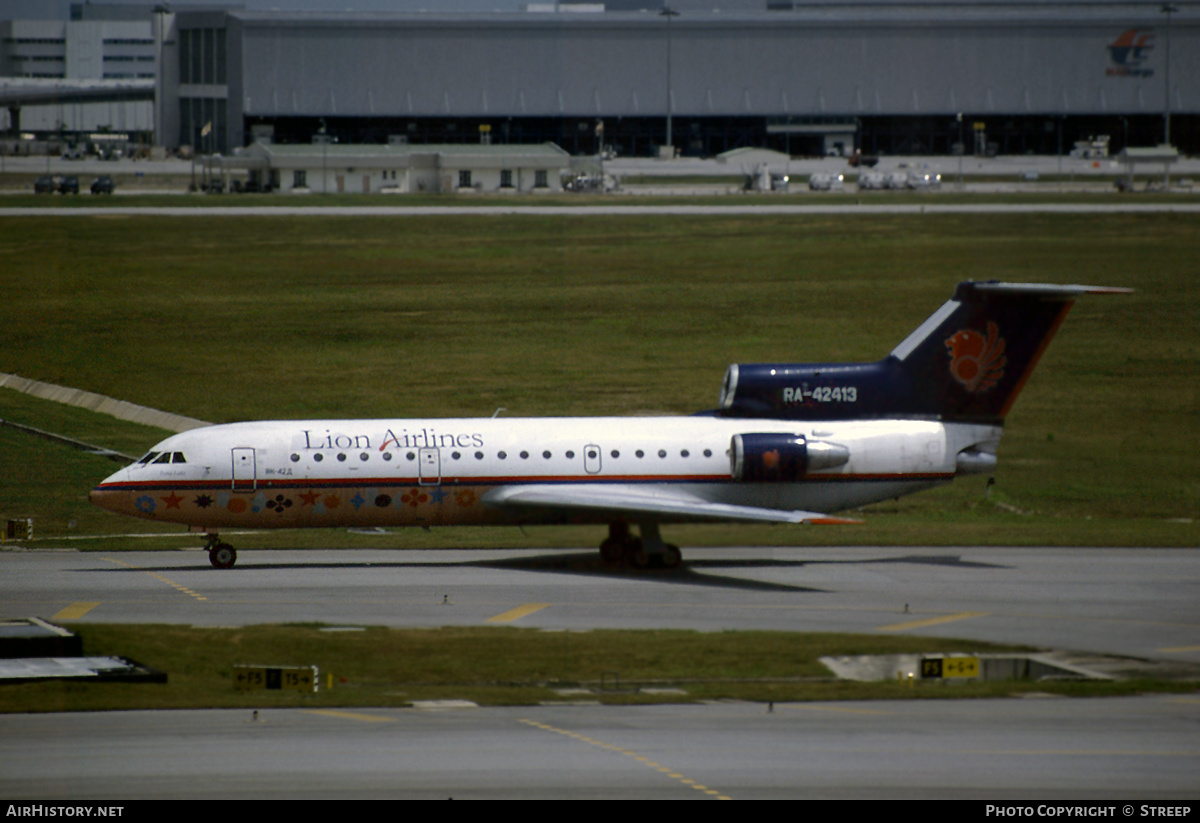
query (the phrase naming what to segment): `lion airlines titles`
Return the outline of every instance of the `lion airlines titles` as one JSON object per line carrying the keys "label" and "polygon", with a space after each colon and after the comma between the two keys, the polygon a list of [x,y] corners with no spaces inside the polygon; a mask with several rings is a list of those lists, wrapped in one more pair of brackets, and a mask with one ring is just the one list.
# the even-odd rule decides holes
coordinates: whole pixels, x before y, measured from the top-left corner
{"label": "lion airlines titles", "polygon": [[605,563],[672,566],[681,563],[680,550],[661,539],[659,524],[689,522],[857,523],[828,514],[946,483],[961,474],[993,471],[1005,416],[1075,298],[1079,294],[1129,291],[1106,287],[968,282],[959,284],[953,297],[881,360],[869,363],[734,364],[726,371],[717,409],[690,416],[635,417],[273,421],[208,426],[172,436],[92,489],[91,502],[117,513],[184,525],[206,533],[210,560],[219,569],[234,566],[237,551],[218,537],[221,529],[587,523],[607,524],[610,530],[600,549]]}

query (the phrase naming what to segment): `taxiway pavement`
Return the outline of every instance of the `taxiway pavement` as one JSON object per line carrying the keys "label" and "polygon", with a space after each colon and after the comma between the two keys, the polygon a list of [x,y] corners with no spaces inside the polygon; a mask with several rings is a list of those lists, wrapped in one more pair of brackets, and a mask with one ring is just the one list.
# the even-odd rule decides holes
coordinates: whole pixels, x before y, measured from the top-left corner
{"label": "taxiway pavement", "polygon": [[985,801],[1035,806],[1058,799],[1102,801],[1116,805],[1112,818],[1128,803],[1139,818],[1142,804],[1197,807],[1200,746],[1193,731],[1200,720],[1200,698],[1184,694],[1122,698],[778,704],[771,713],[758,703],[615,707],[573,705],[436,711],[409,709],[310,710],[245,710],[97,713],[81,715],[0,715],[0,795],[8,801],[79,798],[116,803],[144,798],[701,799],[975,799],[978,805],[955,808],[983,818]]}
{"label": "taxiway pavement", "polygon": [[[259,798],[949,798],[1030,801],[1069,798],[1140,804],[1145,800],[1193,803],[1200,793],[1200,693],[1106,699],[1031,698],[999,700],[781,704],[773,708],[749,703],[632,707],[573,704],[516,708],[308,710],[247,710],[0,715],[0,796],[16,799]],[[592,551],[243,551],[234,570],[214,570],[201,551],[133,552],[20,551],[0,553],[0,617],[40,616],[61,622],[159,622],[212,626],[311,620],[336,625],[444,626],[494,623],[553,629],[607,627],[837,631],[958,637],[1144,658],[1161,667],[1200,662],[1200,571],[1196,549],[876,548],[686,548],[684,569],[646,573],[605,571]]]}
{"label": "taxiway pavement", "polygon": [[528,603],[540,606],[511,621],[513,625],[554,629],[625,628],[752,629],[899,633],[969,639],[1200,664],[1200,554],[1196,549],[859,547],[685,549],[685,565],[680,570],[641,572],[604,569],[595,550],[243,551],[232,571],[213,570],[203,551],[127,552],[24,551],[0,553],[0,617],[40,617],[54,621],[178,623],[203,626],[291,622],[407,626],[481,625]]}

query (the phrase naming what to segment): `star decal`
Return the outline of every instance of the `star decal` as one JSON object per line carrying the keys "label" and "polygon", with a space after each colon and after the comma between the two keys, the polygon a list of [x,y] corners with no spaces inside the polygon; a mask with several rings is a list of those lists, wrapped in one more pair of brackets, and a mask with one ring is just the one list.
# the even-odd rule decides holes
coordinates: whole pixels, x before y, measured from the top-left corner
{"label": "star decal", "polygon": [[181,509],[180,503],[185,499],[174,492],[171,492],[171,494],[165,497],[160,498],[166,505],[166,509]]}
{"label": "star decal", "polygon": [[310,491],[307,493],[300,494],[299,497],[302,506],[316,506],[320,496],[318,492]]}

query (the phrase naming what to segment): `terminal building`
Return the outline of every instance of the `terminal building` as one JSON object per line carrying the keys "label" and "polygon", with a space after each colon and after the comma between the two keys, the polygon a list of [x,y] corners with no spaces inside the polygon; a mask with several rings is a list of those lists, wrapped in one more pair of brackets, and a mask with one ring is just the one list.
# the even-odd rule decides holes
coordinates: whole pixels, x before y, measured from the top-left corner
{"label": "terminal building", "polygon": [[4,131],[34,133],[43,136],[60,133],[120,132],[131,136],[140,134],[150,140],[154,126],[154,89],[158,56],[151,26],[150,7],[77,3],[70,20],[0,20],[0,95],[3,99],[0,124]]}
{"label": "terminal building", "polygon": [[668,6],[646,0],[616,0],[579,6],[552,3],[522,11],[479,13],[303,13],[241,9],[174,11],[166,5],[145,8],[151,47],[139,41],[135,67],[153,50],[156,56],[155,141],[171,149],[189,145],[201,154],[229,153],[258,141],[310,145],[316,135],[341,144],[557,144],[573,155],[715,155],[744,146],[766,147],[794,155],[843,154],[917,154],[1066,154],[1076,142],[1107,134],[1111,150],[1162,143],[1165,136],[1184,153],[1200,154],[1200,1],[1177,0],[1171,4],[1080,0],[936,2],[932,0],[673,0]]}

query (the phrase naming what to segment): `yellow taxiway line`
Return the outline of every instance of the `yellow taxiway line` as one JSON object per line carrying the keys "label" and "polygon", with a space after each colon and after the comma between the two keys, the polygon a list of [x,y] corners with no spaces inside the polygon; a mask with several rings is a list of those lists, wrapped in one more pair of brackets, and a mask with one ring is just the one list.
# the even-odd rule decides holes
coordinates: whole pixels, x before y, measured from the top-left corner
{"label": "yellow taxiway line", "polygon": [[946,615],[939,617],[911,621],[879,627],[877,631],[905,631],[969,619],[985,616],[989,613],[979,612],[962,612],[956,614]]}
{"label": "yellow taxiway line", "polygon": [[528,603],[489,618],[484,622],[495,623],[511,623],[523,617],[541,610],[552,605],[548,603]]}

